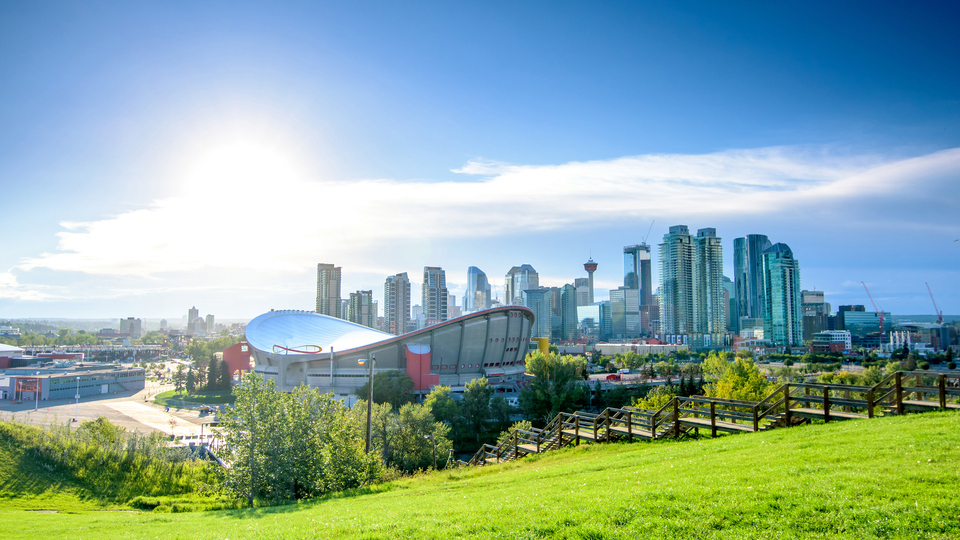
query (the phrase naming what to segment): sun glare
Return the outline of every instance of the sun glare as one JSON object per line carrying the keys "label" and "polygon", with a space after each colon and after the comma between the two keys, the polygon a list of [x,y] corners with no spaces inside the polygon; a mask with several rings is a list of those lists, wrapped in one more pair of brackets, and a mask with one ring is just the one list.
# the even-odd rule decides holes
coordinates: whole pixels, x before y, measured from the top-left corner
{"label": "sun glare", "polygon": [[255,194],[267,188],[274,189],[295,180],[298,176],[289,158],[270,146],[244,142],[218,146],[204,154],[190,169],[185,178],[185,186],[187,193],[197,196],[220,196],[233,193]]}

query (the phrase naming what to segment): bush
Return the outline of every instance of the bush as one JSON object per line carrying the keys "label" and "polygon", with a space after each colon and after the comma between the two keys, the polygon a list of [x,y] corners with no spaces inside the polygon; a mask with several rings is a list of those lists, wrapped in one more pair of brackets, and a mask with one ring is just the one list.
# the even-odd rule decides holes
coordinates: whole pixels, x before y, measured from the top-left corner
{"label": "bush", "polygon": [[924,361],[920,361],[919,363],[918,361],[917,367],[921,370],[927,370],[930,368],[930,364],[928,362]]}
{"label": "bush", "polygon": [[947,367],[952,370],[955,369],[956,369],[956,363],[952,361],[950,362],[948,362]]}

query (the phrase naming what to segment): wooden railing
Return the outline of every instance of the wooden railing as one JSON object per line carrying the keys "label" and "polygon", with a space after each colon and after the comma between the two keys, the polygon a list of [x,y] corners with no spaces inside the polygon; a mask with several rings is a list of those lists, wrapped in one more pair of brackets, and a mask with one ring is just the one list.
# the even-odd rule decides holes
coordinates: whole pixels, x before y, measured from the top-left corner
{"label": "wooden railing", "polygon": [[582,439],[601,443],[624,438],[631,442],[635,439],[679,438],[701,428],[709,429],[713,438],[720,432],[755,432],[776,427],[793,425],[797,419],[804,421],[820,419],[826,422],[856,418],[872,418],[878,413],[904,414],[907,410],[920,411],[953,408],[960,409],[960,405],[950,402],[960,397],[960,373],[943,373],[927,371],[901,371],[889,375],[873,386],[814,383],[785,383],[758,402],[701,396],[675,397],[656,411],[631,407],[607,408],[599,413],[580,411],[573,413],[560,412],[542,429],[515,429],[506,440],[496,445],[483,445],[465,465],[482,465],[492,458],[497,462],[513,460],[530,453],[539,453],[578,443]]}

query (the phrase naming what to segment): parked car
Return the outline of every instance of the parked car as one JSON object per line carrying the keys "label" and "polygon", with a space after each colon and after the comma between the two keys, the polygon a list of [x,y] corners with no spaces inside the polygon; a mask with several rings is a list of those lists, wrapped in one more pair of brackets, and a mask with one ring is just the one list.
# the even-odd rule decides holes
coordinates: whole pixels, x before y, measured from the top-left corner
{"label": "parked car", "polygon": [[609,381],[619,381],[621,380],[621,376],[620,372],[615,374],[610,374],[606,376],[606,380]]}

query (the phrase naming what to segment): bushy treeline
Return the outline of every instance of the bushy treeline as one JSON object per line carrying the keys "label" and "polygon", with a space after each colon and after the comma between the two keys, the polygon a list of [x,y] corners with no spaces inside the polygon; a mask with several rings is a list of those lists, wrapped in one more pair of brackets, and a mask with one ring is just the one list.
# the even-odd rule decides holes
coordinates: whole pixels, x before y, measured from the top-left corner
{"label": "bushy treeline", "polygon": [[0,422],[0,437],[21,448],[34,460],[48,471],[81,486],[103,501],[121,504],[129,503],[138,497],[153,497],[190,494],[208,489],[213,479],[209,463],[195,458],[188,449],[168,447],[166,436],[160,433],[143,434],[139,432],[130,432],[102,417],[95,420],[82,422],[78,429],[71,431],[67,425],[56,425],[45,429],[16,423]]}

